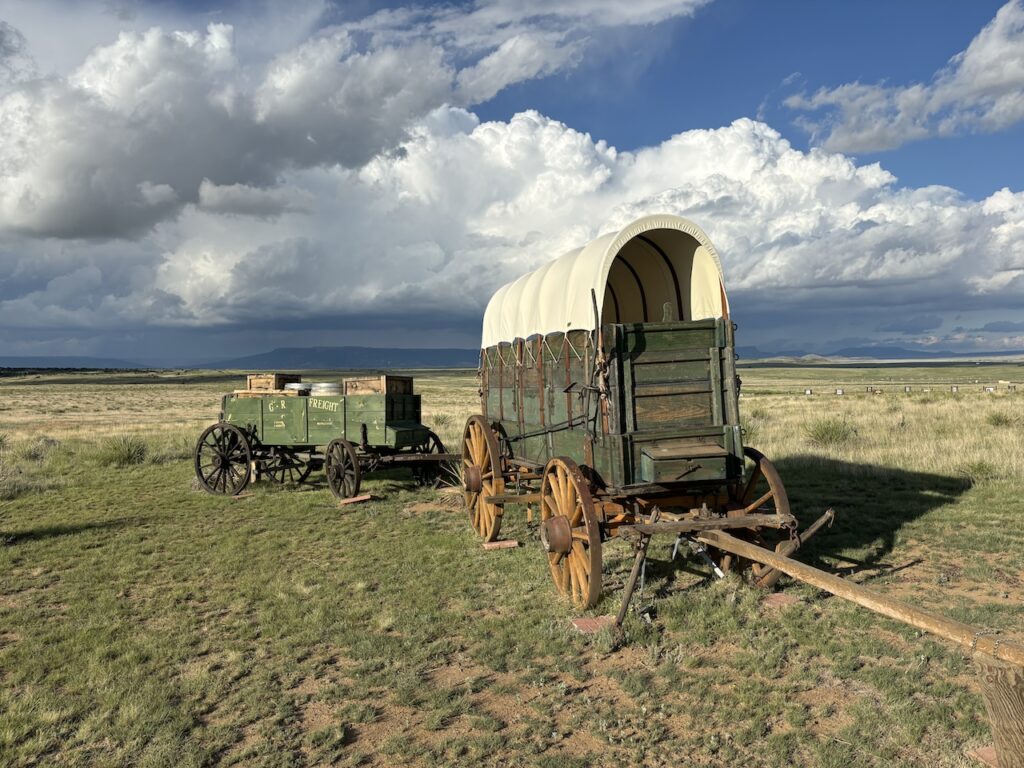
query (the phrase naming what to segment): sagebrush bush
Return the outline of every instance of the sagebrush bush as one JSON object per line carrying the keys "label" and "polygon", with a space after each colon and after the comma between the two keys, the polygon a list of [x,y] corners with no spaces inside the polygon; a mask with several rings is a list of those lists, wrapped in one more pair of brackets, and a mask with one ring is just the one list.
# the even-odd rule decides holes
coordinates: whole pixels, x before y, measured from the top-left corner
{"label": "sagebrush bush", "polygon": [[31,462],[41,462],[45,460],[53,450],[60,446],[61,441],[42,435],[23,443],[19,444],[14,451],[15,455],[21,460]]}
{"label": "sagebrush bush", "polygon": [[857,435],[856,429],[843,418],[830,417],[816,420],[805,426],[804,431],[809,442],[813,445],[819,447],[837,447],[850,443]]}
{"label": "sagebrush bush", "polygon": [[973,461],[963,464],[958,471],[966,480],[970,484],[975,484],[979,482],[996,478],[999,474],[997,468],[989,462],[983,459]]}
{"label": "sagebrush bush", "polygon": [[101,464],[108,466],[126,467],[140,464],[145,461],[147,453],[147,446],[144,440],[136,434],[122,434],[111,437],[104,441],[99,450],[98,457]]}
{"label": "sagebrush bush", "polygon": [[451,425],[453,421],[453,418],[451,414],[443,413],[438,413],[430,418],[430,425],[440,430],[445,428]]}
{"label": "sagebrush bush", "polygon": [[1016,423],[1016,419],[1008,414],[1001,412],[991,412],[986,417],[986,422],[990,425],[996,427],[1003,427],[1012,426]]}

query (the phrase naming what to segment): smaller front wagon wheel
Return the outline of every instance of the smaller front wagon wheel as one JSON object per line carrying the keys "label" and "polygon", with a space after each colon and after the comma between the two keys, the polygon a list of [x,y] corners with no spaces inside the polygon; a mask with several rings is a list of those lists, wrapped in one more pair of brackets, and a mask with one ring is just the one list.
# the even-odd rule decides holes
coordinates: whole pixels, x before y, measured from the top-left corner
{"label": "smaller front wagon wheel", "polygon": [[349,442],[340,438],[332,441],[327,447],[325,459],[325,471],[329,487],[334,495],[340,499],[352,498],[358,494],[361,480],[361,471],[357,455],[354,446]]}

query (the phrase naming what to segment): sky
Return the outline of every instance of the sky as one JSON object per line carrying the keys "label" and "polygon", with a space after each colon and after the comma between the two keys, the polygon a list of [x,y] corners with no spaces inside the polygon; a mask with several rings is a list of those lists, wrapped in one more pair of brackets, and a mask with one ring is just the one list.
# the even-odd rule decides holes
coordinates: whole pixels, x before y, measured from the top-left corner
{"label": "sky", "polygon": [[849,347],[890,346],[964,352],[1024,350],[1024,1],[762,2],[755,0],[486,0],[448,4],[354,1],[0,0],[0,355],[96,355],[170,366],[228,358],[285,346],[477,347],[485,302],[501,284],[643,214],[670,212],[692,219],[708,233],[721,255],[740,347],[826,353]]}

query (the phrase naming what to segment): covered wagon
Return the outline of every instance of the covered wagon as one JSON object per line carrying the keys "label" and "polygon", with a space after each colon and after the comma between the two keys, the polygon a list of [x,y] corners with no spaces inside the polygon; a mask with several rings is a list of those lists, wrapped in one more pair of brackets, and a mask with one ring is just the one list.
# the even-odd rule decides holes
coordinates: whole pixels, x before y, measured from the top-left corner
{"label": "covered wagon", "polygon": [[[601,542],[623,534],[645,542],[651,533],[670,532],[679,537],[698,530],[732,530],[759,544],[788,548],[796,527],[781,479],[768,459],[743,443],[732,324],[719,255],[704,231],[694,223],[671,214],[645,217],[565,254],[497,290],[485,310],[480,361],[481,413],[470,417],[464,430],[462,472],[465,501],[474,530],[488,542],[498,538],[506,508],[517,503],[539,513],[540,537],[557,588],[581,607],[594,606],[601,592]],[[739,565],[731,555],[702,551],[721,572]],[[771,583],[778,573],[755,565],[759,582]]]}

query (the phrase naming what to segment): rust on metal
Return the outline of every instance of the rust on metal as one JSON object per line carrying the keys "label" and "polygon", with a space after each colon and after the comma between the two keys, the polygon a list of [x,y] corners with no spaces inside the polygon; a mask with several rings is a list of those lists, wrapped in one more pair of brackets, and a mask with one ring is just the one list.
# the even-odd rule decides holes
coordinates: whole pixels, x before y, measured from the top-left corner
{"label": "rust on metal", "polygon": [[543,521],[540,527],[540,540],[542,548],[549,554],[554,553],[563,555],[569,553],[572,547],[572,532],[569,518],[564,515],[555,515]]}

